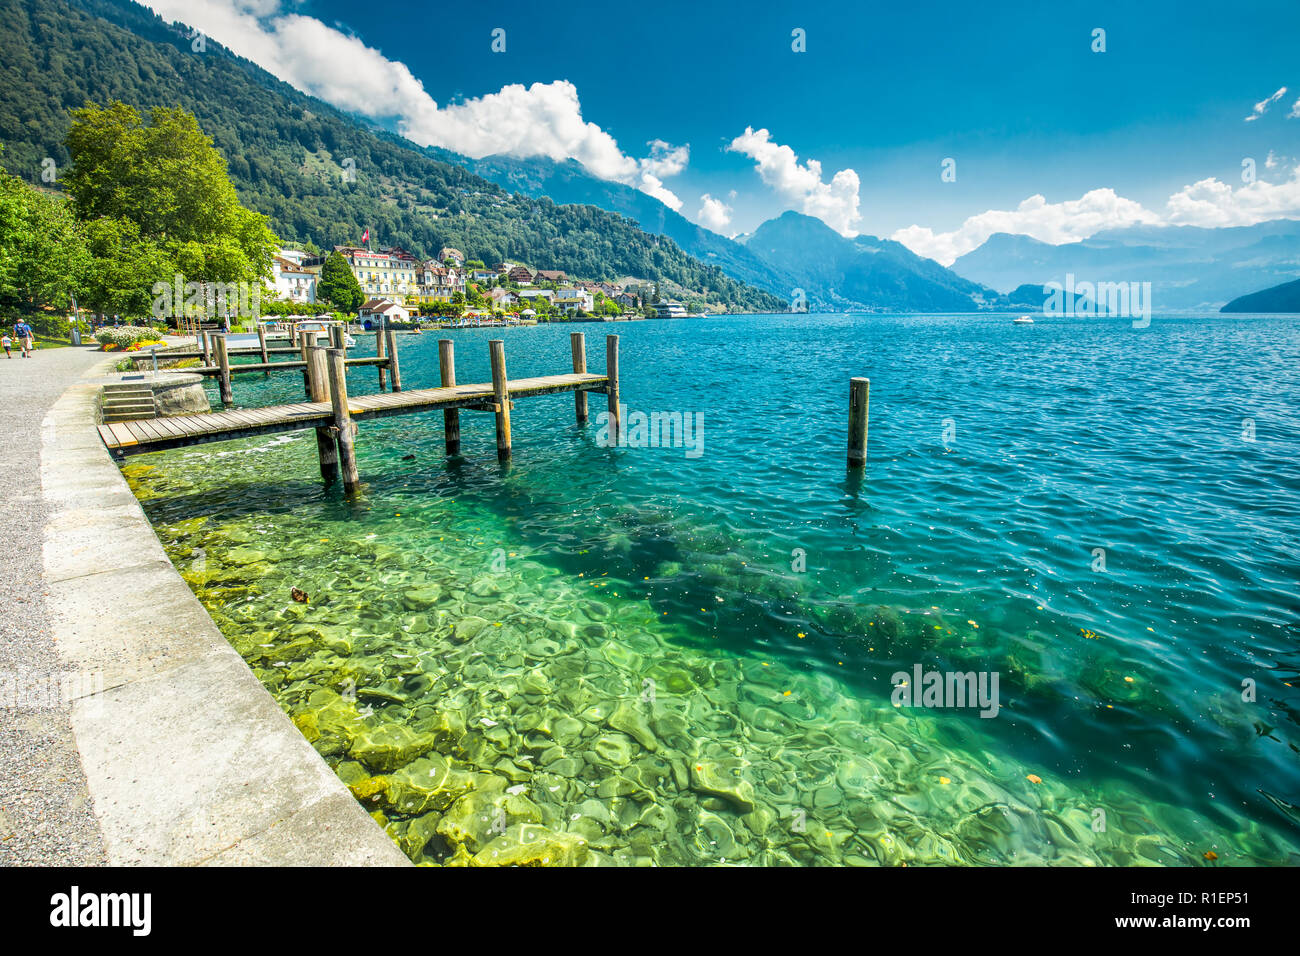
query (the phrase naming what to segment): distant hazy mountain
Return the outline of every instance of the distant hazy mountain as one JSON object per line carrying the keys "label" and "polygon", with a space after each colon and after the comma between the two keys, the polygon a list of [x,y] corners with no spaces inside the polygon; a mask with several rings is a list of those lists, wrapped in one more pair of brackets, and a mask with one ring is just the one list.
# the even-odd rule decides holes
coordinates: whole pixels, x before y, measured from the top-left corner
{"label": "distant hazy mountain", "polygon": [[995,292],[961,277],[932,260],[918,256],[899,243],[868,236],[846,239],[817,219],[794,212],[788,212],[764,223],[752,234],[741,238],[748,250],[771,267],[784,269],[799,288],[803,288],[812,308],[865,308],[910,311],[967,311],[1005,305]]}
{"label": "distant hazy mountain", "polygon": [[1220,310],[1225,313],[1300,313],[1300,279],[1240,297],[1229,302]]}
{"label": "distant hazy mountain", "polygon": [[1278,220],[1250,226],[1219,229],[1141,226],[1103,232],[1080,242],[1054,246],[1022,235],[995,234],[978,248],[956,260],[952,268],[957,274],[1000,290],[1009,290],[1025,284],[1041,285],[1052,280],[1063,282],[1066,273],[1073,273],[1078,281],[1150,281],[1156,310],[1212,308],[1267,284],[1300,277],[1300,221]]}
{"label": "distant hazy mountain", "polygon": [[729,239],[696,225],[651,196],[629,186],[598,179],[577,162],[492,156],[477,161],[439,150],[428,151],[442,160],[458,163],[505,188],[531,196],[549,196],[554,202],[591,204],[636,220],[642,229],[669,237],[691,256],[718,267],[729,276],[789,300],[795,288],[803,289],[811,309],[857,309],[903,311],[965,311],[1005,304],[994,292],[908,250],[899,243],[867,236],[847,240],[819,220],[790,211],[760,226],[752,235]]}

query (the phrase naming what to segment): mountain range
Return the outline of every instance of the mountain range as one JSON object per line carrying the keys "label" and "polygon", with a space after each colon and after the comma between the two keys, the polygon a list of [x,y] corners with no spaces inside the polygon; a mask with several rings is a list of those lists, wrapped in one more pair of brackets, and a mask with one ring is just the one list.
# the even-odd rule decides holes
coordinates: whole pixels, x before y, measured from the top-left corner
{"label": "mountain range", "polygon": [[1021,235],[995,234],[975,250],[957,259],[951,268],[958,274],[997,289],[1010,289],[1026,283],[1065,282],[1066,273],[1073,273],[1077,282],[1151,282],[1155,310],[1212,310],[1239,296],[1300,276],[1300,221],[1276,220],[1250,226],[1212,229],[1187,226],[1141,226],[1105,231],[1080,242],[1052,245]]}

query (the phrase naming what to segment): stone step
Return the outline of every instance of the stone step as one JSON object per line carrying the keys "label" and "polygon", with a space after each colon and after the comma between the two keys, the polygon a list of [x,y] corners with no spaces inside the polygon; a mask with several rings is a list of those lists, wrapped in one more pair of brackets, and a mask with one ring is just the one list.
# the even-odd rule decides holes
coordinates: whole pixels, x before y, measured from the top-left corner
{"label": "stone step", "polygon": [[154,402],[151,400],[113,400],[104,402],[102,408],[106,411],[111,410],[115,411],[132,410],[151,410],[155,408]]}
{"label": "stone step", "polygon": [[103,391],[108,394],[131,393],[137,393],[152,392],[152,387],[148,385],[129,383],[122,384],[109,384],[103,386]]}

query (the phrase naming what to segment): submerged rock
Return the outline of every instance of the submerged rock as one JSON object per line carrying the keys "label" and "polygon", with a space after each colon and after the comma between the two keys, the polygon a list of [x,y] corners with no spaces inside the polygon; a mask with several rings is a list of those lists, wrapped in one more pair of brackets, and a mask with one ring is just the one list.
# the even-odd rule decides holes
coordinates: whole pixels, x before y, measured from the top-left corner
{"label": "submerged rock", "polygon": [[473,854],[514,825],[543,823],[542,810],[526,796],[499,791],[477,790],[460,798],[447,810],[436,830],[452,846],[463,845]]}
{"label": "submerged rock", "polygon": [[589,861],[590,850],[587,839],[579,834],[553,831],[543,826],[531,824],[520,824],[508,828],[506,832],[493,840],[474,856],[474,864],[480,866],[582,866]]}
{"label": "submerged rock", "polygon": [[741,814],[751,813],[755,808],[753,785],[740,776],[740,760],[717,761],[703,758],[691,763],[690,770],[691,788],[699,792],[726,800]]}
{"label": "submerged rock", "polygon": [[647,704],[637,705],[629,701],[621,701],[607,720],[609,726],[629,735],[647,750],[654,752],[658,750],[659,742],[646,720],[644,708],[652,705]]}
{"label": "submerged rock", "polygon": [[364,727],[353,740],[348,750],[348,755],[374,770],[382,772],[394,771],[433,749],[437,744],[437,740],[432,734],[418,733],[401,724],[385,724],[376,728]]}

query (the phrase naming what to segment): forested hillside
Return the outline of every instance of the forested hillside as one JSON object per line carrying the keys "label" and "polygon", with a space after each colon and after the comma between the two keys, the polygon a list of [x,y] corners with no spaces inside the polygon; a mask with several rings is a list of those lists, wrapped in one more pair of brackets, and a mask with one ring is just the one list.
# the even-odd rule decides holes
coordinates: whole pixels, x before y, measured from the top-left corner
{"label": "forested hillside", "polygon": [[271,227],[287,241],[327,247],[357,240],[367,226],[374,241],[431,256],[448,244],[488,263],[508,259],[593,279],[628,275],[671,280],[737,310],[783,309],[781,299],[728,277],[720,269],[691,258],[669,238],[646,234],[625,218],[592,206],[566,205],[510,193],[460,167],[435,160],[387,134],[378,135],[354,119],[300,93],[208,39],[203,52],[193,52],[188,34],[125,0],[0,0],[0,134],[5,164],[15,175],[39,183],[50,159],[59,171],[67,164],[68,109],[117,99],[141,109],[179,105],[192,112],[225,158],[242,202],[270,218]]}

